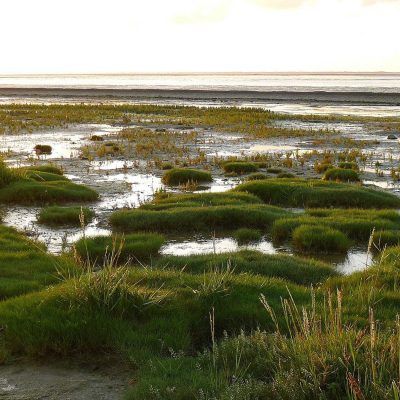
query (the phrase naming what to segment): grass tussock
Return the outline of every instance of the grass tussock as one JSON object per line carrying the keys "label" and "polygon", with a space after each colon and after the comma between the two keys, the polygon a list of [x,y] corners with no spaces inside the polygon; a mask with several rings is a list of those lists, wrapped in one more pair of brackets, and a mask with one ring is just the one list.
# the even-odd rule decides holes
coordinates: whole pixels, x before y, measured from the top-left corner
{"label": "grass tussock", "polygon": [[258,241],[262,238],[262,234],[259,230],[246,228],[242,228],[237,230],[233,233],[233,236],[238,243],[241,244],[245,244]]}
{"label": "grass tussock", "polygon": [[68,207],[51,206],[43,208],[39,213],[38,216],[38,223],[53,226],[77,226],[77,227],[88,224],[93,219],[94,215],[93,211],[86,207]]}
{"label": "grass tussock", "polygon": [[324,175],[324,180],[336,181],[341,182],[359,182],[360,178],[358,172],[354,169],[335,168],[331,168],[326,171]]}
{"label": "grass tussock", "polygon": [[118,264],[130,262],[143,261],[149,261],[152,257],[156,257],[165,240],[163,236],[158,234],[131,234],[124,236],[109,236],[85,237],[79,240],[75,245],[75,251],[82,260],[89,260],[91,264],[102,265],[110,258],[115,259]]}
{"label": "grass tussock", "polygon": [[335,229],[313,225],[299,225],[292,233],[292,242],[295,249],[304,253],[346,253],[352,244],[345,234]]}
{"label": "grass tussock", "polygon": [[233,174],[232,173],[239,175],[255,172],[259,169],[259,167],[256,163],[246,162],[242,162],[238,161],[236,162],[227,162],[223,164],[223,168],[225,173]]}
{"label": "grass tussock", "polygon": [[275,220],[283,217],[289,214],[284,210],[276,207],[261,205],[250,205],[242,206],[231,205],[227,206],[199,207],[184,207],[165,209],[157,211],[152,210],[138,209],[117,211],[112,214],[110,218],[110,223],[114,229],[125,232],[152,231],[175,232],[207,231],[234,229],[248,227],[263,229],[270,227]]}
{"label": "grass tussock", "polygon": [[356,185],[316,180],[290,179],[267,179],[269,180],[247,182],[237,186],[233,191],[247,192],[257,196],[266,203],[286,207],[305,207],[309,208],[324,207],[363,208],[396,208],[400,206],[400,199],[396,196],[388,192],[366,188]]}
{"label": "grass tussock", "polygon": [[212,178],[211,174],[207,171],[200,170],[187,168],[174,168],[166,171],[163,176],[162,180],[164,184],[176,186],[183,185],[189,183],[194,183],[211,182]]}

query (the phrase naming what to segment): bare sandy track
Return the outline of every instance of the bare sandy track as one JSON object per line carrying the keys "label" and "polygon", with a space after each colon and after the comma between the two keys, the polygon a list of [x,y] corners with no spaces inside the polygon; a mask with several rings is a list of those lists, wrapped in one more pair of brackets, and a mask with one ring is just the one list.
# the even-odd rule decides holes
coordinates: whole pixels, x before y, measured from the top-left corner
{"label": "bare sandy track", "polygon": [[204,101],[208,100],[221,101],[266,101],[282,103],[293,102],[313,103],[338,104],[400,105],[400,93],[345,92],[323,91],[246,91],[204,90],[155,89],[131,89],[95,88],[0,88],[0,97],[38,97],[51,99],[55,97],[70,98],[78,99],[81,101],[94,99],[98,100],[115,99],[136,101],[155,100],[175,100]]}
{"label": "bare sandy track", "polygon": [[0,399],[19,400],[57,400],[61,399],[66,400],[121,400],[128,386],[129,378],[126,373],[108,368],[105,370],[100,370],[75,367],[68,367],[60,365],[46,364],[12,364],[14,365],[0,366]]}

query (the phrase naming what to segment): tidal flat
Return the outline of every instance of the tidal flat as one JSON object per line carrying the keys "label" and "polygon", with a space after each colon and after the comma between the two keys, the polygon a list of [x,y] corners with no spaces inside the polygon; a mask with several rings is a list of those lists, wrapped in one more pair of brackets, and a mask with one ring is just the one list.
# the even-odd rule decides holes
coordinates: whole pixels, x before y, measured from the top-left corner
{"label": "tidal flat", "polygon": [[[77,358],[96,359],[103,352],[135,383],[125,387],[127,399],[206,399],[321,398],[351,398],[353,378],[363,371],[363,399],[396,398],[398,355],[397,287],[400,232],[400,117],[282,114],[255,108],[171,106],[115,104],[5,104],[0,106],[0,280],[0,363],[11,366],[19,356],[28,361],[61,358],[67,362]],[[381,335],[375,332],[378,319]],[[282,382],[291,381],[289,390]]]}

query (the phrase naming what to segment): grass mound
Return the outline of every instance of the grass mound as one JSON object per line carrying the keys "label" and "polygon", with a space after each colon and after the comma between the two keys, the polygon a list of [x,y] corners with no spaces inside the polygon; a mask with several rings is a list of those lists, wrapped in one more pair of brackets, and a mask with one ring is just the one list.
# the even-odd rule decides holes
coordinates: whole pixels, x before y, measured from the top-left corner
{"label": "grass mound", "polygon": [[211,174],[207,171],[187,168],[173,168],[166,171],[163,176],[162,180],[164,184],[177,186],[179,185],[183,185],[189,182],[192,183],[211,182],[212,178]]}
{"label": "grass mound", "polygon": [[260,172],[256,173],[254,173],[247,176],[246,179],[247,181],[258,180],[263,180],[268,179],[268,175],[264,173]]}
{"label": "grass mound", "polygon": [[326,171],[324,175],[324,180],[336,181],[343,182],[359,182],[360,180],[359,174],[358,174],[356,170],[352,169],[335,168],[331,168]]}
{"label": "grass mound", "polygon": [[82,223],[87,224],[92,220],[94,216],[94,212],[88,208],[84,207],[67,207],[51,206],[42,209],[39,213],[38,218],[38,223],[53,226],[80,226]]}
{"label": "grass mound", "polygon": [[189,273],[200,274],[210,272],[224,265],[230,264],[235,273],[244,273],[255,274],[267,277],[272,277],[281,278],[300,285],[306,285],[315,284],[323,282],[328,278],[338,276],[338,273],[329,265],[322,262],[296,256],[280,255],[266,255],[256,251],[244,250],[239,252],[210,255],[176,256],[164,256],[156,262],[155,267],[161,269],[184,270]]}
{"label": "grass mound", "polygon": [[347,237],[341,232],[331,228],[312,225],[301,225],[293,231],[292,238],[294,248],[298,251],[309,253],[346,253],[350,247],[351,243]]}
{"label": "grass mound", "polygon": [[58,175],[62,176],[64,174],[63,173],[62,169],[55,165],[51,164],[47,164],[43,165],[36,165],[25,167],[20,168],[21,170],[36,171],[49,173]]}
{"label": "grass mound", "polygon": [[234,173],[240,175],[255,172],[259,169],[259,166],[255,163],[234,161],[236,162],[227,162],[223,164],[223,168],[225,173]]}
{"label": "grass mound", "polygon": [[200,206],[205,207],[227,205],[262,204],[262,201],[257,197],[251,194],[235,192],[221,192],[219,193],[205,193],[185,194],[179,195],[167,193],[156,195],[155,199],[150,203],[146,203],[139,207],[142,209],[155,210],[159,210],[182,207],[195,207]]}
{"label": "grass mound", "polygon": [[75,245],[75,249],[82,260],[88,260],[94,264],[99,264],[103,265],[108,259],[113,258],[117,259],[118,263],[125,263],[128,261],[147,261],[157,255],[165,240],[162,235],[154,234],[133,234],[124,236],[101,236],[89,238],[81,238]]}
{"label": "grass mound", "polygon": [[[74,184],[65,177],[58,174],[59,170],[55,170],[47,166],[41,170],[25,169],[10,169],[3,165],[0,165],[0,174],[6,174],[7,179],[3,179],[3,186],[0,185],[0,203],[28,205],[37,204],[52,204],[72,202],[79,202],[94,201],[98,199],[98,193],[95,191],[82,185]],[[48,172],[49,170],[54,172]]]}
{"label": "grass mound", "polygon": [[244,244],[259,241],[262,237],[262,235],[260,231],[255,229],[242,228],[237,230],[233,233],[233,236],[238,243],[240,244]]}
{"label": "grass mound", "polygon": [[342,210],[328,209],[316,209],[314,210],[308,210],[303,214],[293,215],[289,218],[285,218],[275,221],[272,228],[272,236],[274,241],[278,243],[290,239],[294,230],[301,225],[324,226],[339,230],[353,240],[367,242],[374,229],[397,229],[400,220],[400,216],[396,211],[388,210],[368,210],[346,209]]}
{"label": "grass mound", "polygon": [[7,167],[5,163],[0,159],[0,189],[7,186],[17,178],[13,170]]}
{"label": "grass mound", "polygon": [[359,170],[358,164],[355,162],[340,162],[338,165],[339,168],[346,169],[351,169],[357,171]]}
{"label": "grass mound", "polygon": [[13,229],[6,227],[0,225],[0,300],[24,294],[30,292],[40,290],[59,281],[57,274],[57,269],[72,267],[72,263],[66,259],[52,256],[46,253],[44,246],[39,243],[31,241],[24,236]]}
{"label": "grass mound", "polygon": [[234,205],[230,206],[198,207],[184,207],[167,209],[158,211],[139,209],[116,211],[110,216],[110,223],[114,229],[125,232],[150,231],[179,232],[188,232],[197,230],[204,231],[217,231],[229,229],[235,229],[243,227],[249,227],[262,229],[271,226],[276,219],[289,215],[285,210],[276,207],[260,205],[255,205],[237,206]]}
{"label": "grass mound", "polygon": [[400,206],[400,198],[390,193],[384,191],[371,189],[349,184],[318,180],[288,179],[271,179],[267,180],[246,182],[236,187],[233,191],[247,192],[257,196],[266,203],[276,205],[290,207],[333,207],[356,208],[396,208]]}

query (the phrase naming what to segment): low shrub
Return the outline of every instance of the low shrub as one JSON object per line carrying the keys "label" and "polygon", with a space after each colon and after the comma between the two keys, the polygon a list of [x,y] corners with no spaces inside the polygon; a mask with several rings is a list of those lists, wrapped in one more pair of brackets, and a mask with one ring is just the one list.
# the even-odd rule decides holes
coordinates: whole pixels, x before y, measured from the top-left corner
{"label": "low shrub", "polygon": [[233,236],[238,243],[241,244],[245,244],[247,243],[259,241],[262,237],[262,235],[260,231],[255,229],[243,228],[236,230],[233,234]]}
{"label": "low shrub", "polygon": [[53,206],[44,208],[39,212],[38,219],[39,223],[51,226],[63,225],[74,226],[79,226],[82,224],[88,224],[92,220],[94,216],[94,212],[88,208],[84,207],[66,207]]}
{"label": "low shrub", "polygon": [[231,162],[227,162],[223,164],[223,168],[225,173],[234,173],[240,175],[255,172],[259,169],[259,167],[256,163],[248,162],[233,161]]}
{"label": "low shrub", "polygon": [[323,178],[325,180],[344,182],[356,182],[360,181],[360,178],[358,172],[353,169],[333,168],[326,171]]}
{"label": "low shrub", "polygon": [[152,257],[157,256],[159,251],[165,240],[163,236],[158,234],[145,234],[140,233],[123,236],[119,235],[109,236],[101,236],[85,238],[80,239],[75,245],[75,249],[77,253],[83,261],[88,261],[92,264],[101,264],[108,263],[112,258],[117,263],[123,264],[129,261],[149,261]]}
{"label": "low shrub", "polygon": [[295,249],[302,252],[309,253],[343,253],[347,252],[351,244],[350,240],[341,232],[332,228],[313,225],[301,225],[294,229],[292,236],[292,242]]}
{"label": "low shrub", "polygon": [[189,182],[192,183],[211,182],[212,178],[211,173],[207,171],[194,169],[184,168],[172,168],[174,169],[167,170],[164,174],[162,180],[164,184],[177,186],[179,185],[183,185]]}

